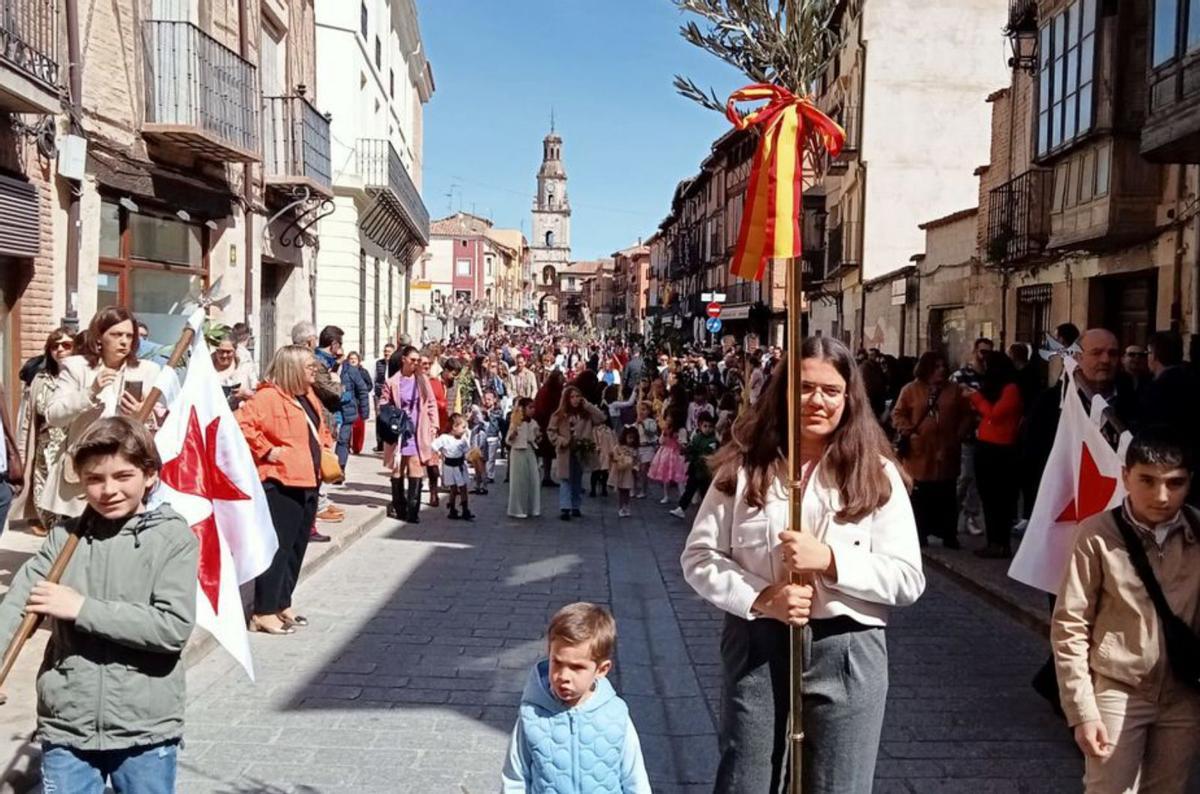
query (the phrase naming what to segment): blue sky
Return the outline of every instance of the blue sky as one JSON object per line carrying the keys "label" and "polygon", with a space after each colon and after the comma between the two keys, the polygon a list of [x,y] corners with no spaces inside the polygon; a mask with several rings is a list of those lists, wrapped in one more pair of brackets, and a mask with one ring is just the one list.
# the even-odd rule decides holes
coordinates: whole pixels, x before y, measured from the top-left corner
{"label": "blue sky", "polygon": [[422,31],[437,89],[425,112],[423,197],[434,219],[460,209],[491,217],[499,227],[523,229],[527,237],[543,137],[547,134],[553,105],[564,148],[572,215],[572,256],[576,259],[600,258],[651,235],[666,214],[676,182],[695,173],[713,141],[729,127],[721,116],[675,94],[672,79],[678,71],[725,96],[745,82],[735,70],[685,42],[677,33],[682,17],[670,0],[417,0]]}

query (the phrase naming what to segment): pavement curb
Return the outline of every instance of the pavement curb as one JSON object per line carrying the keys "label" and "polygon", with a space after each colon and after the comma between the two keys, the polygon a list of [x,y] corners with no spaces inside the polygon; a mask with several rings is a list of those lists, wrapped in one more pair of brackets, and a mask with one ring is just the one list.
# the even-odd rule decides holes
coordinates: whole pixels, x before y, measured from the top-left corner
{"label": "pavement curb", "polygon": [[[329,543],[328,550],[317,556],[308,557],[302,565],[300,573],[300,582],[317,572],[330,560],[338,556],[358,540],[379,525],[385,518],[385,508],[375,508],[375,514],[368,517],[362,522],[349,528],[346,532],[337,534]],[[185,648],[183,659],[185,668],[190,668],[201,661],[218,646],[217,641],[206,632],[197,632],[199,639]]]}
{"label": "pavement curb", "polygon": [[927,564],[945,574],[957,584],[996,607],[1018,622],[1044,637],[1048,637],[1050,629],[1048,616],[1014,600],[1000,588],[978,578],[965,566],[959,566],[943,557],[923,551],[921,555]]}

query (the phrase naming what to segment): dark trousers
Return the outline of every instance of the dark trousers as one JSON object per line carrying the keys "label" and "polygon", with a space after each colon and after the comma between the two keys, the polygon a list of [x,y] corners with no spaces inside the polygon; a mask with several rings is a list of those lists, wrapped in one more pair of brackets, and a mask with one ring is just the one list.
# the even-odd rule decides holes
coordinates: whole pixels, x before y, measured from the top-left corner
{"label": "dark trousers", "polygon": [[[887,653],[884,628],[868,628],[846,617],[812,621],[803,634],[804,731],[803,790],[806,794],[871,794],[888,688]],[[723,680],[719,744],[720,759],[713,792],[736,794],[783,794],[787,789],[789,686],[789,630],[785,625],[767,617],[749,621],[727,614],[720,644]]]}
{"label": "dark trousers", "polygon": [[270,567],[256,578],[254,612],[259,615],[274,614],[291,606],[292,594],[297,583],[317,510],[317,488],[301,488],[285,486],[273,481],[266,481],[263,486],[279,545]]}
{"label": "dark trousers", "polygon": [[983,509],[988,545],[1011,549],[1011,531],[1015,521],[1019,488],[1019,457],[1016,445],[997,445],[981,441],[977,443],[975,460],[977,485]]}
{"label": "dark trousers", "polygon": [[954,479],[942,481],[918,481],[914,483],[911,500],[919,536],[923,545],[929,536],[939,537],[945,545],[954,545],[957,541],[957,530],[958,516],[956,491],[957,483]]}
{"label": "dark trousers", "polygon": [[702,500],[705,496],[711,483],[711,477],[689,473],[678,505],[681,509],[686,511],[690,506],[693,499],[698,493]]}
{"label": "dark trousers", "polygon": [[609,472],[606,470],[595,470],[591,472],[591,480],[590,495],[594,497],[597,493],[598,487],[602,496],[607,496],[608,492],[608,486]]}

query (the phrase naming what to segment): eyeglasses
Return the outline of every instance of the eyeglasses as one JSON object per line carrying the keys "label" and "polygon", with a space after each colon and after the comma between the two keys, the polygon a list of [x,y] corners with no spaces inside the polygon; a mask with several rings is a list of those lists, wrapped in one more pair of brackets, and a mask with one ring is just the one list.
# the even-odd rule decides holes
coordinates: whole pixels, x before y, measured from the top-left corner
{"label": "eyeglasses", "polygon": [[65,349],[70,350],[74,348],[74,342],[71,340],[62,340],[52,344],[52,349]]}

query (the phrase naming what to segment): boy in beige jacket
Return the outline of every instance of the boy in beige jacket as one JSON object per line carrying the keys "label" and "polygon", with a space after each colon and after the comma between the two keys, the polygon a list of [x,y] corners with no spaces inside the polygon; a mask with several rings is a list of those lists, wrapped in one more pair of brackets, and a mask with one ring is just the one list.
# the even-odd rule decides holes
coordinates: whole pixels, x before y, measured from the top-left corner
{"label": "boy in beige jacket", "polygon": [[1052,617],[1051,636],[1063,709],[1086,760],[1085,786],[1087,794],[1165,794],[1184,791],[1200,731],[1200,691],[1182,682],[1172,670],[1166,652],[1161,620],[1129,555],[1118,521],[1123,520],[1139,539],[1173,612],[1194,630],[1200,628],[1200,545],[1197,541],[1200,513],[1184,503],[1191,484],[1189,452],[1170,433],[1150,431],[1140,434],[1130,445],[1122,475],[1128,494],[1123,506],[1093,516],[1081,525]]}

